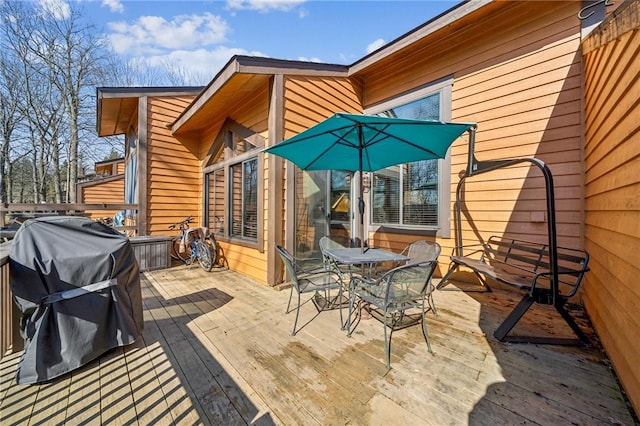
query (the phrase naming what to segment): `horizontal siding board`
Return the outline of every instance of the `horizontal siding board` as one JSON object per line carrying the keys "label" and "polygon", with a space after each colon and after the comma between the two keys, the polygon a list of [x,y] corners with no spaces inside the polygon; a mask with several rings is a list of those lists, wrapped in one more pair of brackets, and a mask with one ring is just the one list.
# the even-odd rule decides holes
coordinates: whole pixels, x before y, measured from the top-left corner
{"label": "horizontal siding board", "polygon": [[[640,308],[640,288],[635,284],[640,273],[637,255],[640,251],[640,150],[637,140],[640,134],[640,80],[640,36],[636,17],[636,30],[614,36],[610,42],[589,50],[584,59],[585,69],[585,134],[586,221],[585,225],[586,247],[592,255],[591,270],[587,276],[584,288],[585,306],[620,380],[637,412],[640,411],[640,371],[637,367],[637,361],[640,357],[640,318],[637,314]],[[612,21],[630,19],[623,12]],[[632,2],[627,4],[627,11],[634,7]],[[607,28],[619,28],[615,25]]]}
{"label": "horizontal siding board", "polygon": [[[609,125],[612,129],[601,143],[594,143],[589,146],[589,154],[585,160],[587,171],[591,176],[590,177],[602,175],[597,169],[604,170],[611,168],[611,152],[615,151],[621,155],[627,155],[622,158],[633,158],[637,155],[638,145],[631,144],[640,132],[640,124],[634,115],[625,115],[621,120],[617,110],[611,114],[612,123]],[[637,102],[630,110],[637,109],[640,102]],[[613,158],[617,157],[617,153]],[[626,146],[630,144],[633,146]]]}
{"label": "horizontal siding board", "polygon": [[[619,188],[610,189],[605,192],[595,193],[588,191],[589,196],[586,200],[586,210],[590,212],[605,211],[628,211],[635,212],[640,211],[640,181],[630,186],[626,186]],[[590,190],[590,186],[586,188]]]}
{"label": "horizontal siding board", "polygon": [[295,135],[321,121],[336,112],[358,113],[362,112],[360,104],[360,90],[354,83],[347,79],[333,79],[337,81],[322,78],[310,77],[293,77],[289,76],[285,79],[284,102],[284,112],[285,138]]}
{"label": "horizontal siding board", "polygon": [[[590,92],[593,87],[595,93],[590,93],[587,97],[589,103],[587,106],[587,119],[590,123],[590,127],[599,127],[600,123],[605,122],[602,111],[609,111],[615,108],[618,100],[624,97],[624,95],[629,89],[633,81],[637,81],[638,76],[625,71],[634,68],[634,63],[640,56],[640,35],[636,34],[627,37],[617,43],[618,51],[611,52],[616,59],[610,62],[605,62],[603,72],[607,77],[601,86],[589,84],[585,89]],[[598,98],[599,102],[594,101]]]}
{"label": "horizontal siding board", "polygon": [[[124,177],[117,179],[109,180],[105,182],[89,185],[82,187],[82,192],[80,195],[82,203],[94,204],[109,203],[124,203]],[[116,214],[117,210],[89,210],[85,212],[92,219],[112,217]]]}
{"label": "horizontal siding board", "polygon": [[[452,29],[452,33],[426,44],[423,50],[414,50],[403,59],[394,57],[386,67],[380,66],[375,74],[367,77],[365,105],[374,104],[386,98],[389,91],[402,92],[427,83],[448,74],[454,72],[457,79],[500,64],[515,60],[520,60],[536,51],[549,49],[553,50],[569,37],[573,36],[578,41],[578,22],[575,18],[578,11],[577,4],[564,4],[560,7],[556,4],[547,3],[545,8],[540,2],[513,2],[509,7],[504,7],[484,19],[473,21],[465,31]],[[424,72],[416,71],[424,68]]]}
{"label": "horizontal siding board", "polygon": [[[521,200],[519,201],[513,200],[509,202],[503,202],[502,208],[506,211],[512,210],[529,211],[539,211],[541,207],[541,204],[540,200]],[[469,215],[478,211],[483,211],[495,209],[497,207],[490,205],[493,204],[491,200],[483,200],[481,201],[471,201],[465,202],[465,205],[469,211]],[[576,198],[576,199],[567,200],[561,199],[556,200],[556,212],[563,211],[578,211],[582,201]]]}
{"label": "horizontal siding board", "polygon": [[[579,84],[579,77],[569,81],[565,80],[563,87],[562,103],[558,105],[558,95],[557,91],[553,91],[551,86],[546,84],[541,88],[537,88],[533,94],[532,91],[519,91],[511,93],[505,96],[489,100],[485,100],[480,103],[481,107],[477,104],[463,103],[462,99],[456,98],[457,105],[455,109],[460,121],[467,120],[472,116],[479,120],[489,120],[511,116],[513,110],[520,114],[525,112],[538,110],[556,106],[566,108],[568,103],[581,100],[581,90]],[[572,88],[569,84],[574,81],[576,86]]]}
{"label": "horizontal siding board", "polygon": [[[527,66],[517,72],[509,73],[505,76],[497,76],[489,73],[486,80],[484,75],[478,75],[468,76],[457,80],[454,88],[456,99],[468,105],[474,105],[481,104],[484,99],[495,100],[503,96],[515,93],[530,92],[533,96],[556,92],[558,87],[548,83],[563,84],[568,78],[580,76],[580,63],[576,56],[575,49],[577,44],[575,40],[571,44],[574,49],[573,54],[563,56],[534,65]],[[466,82],[470,88],[465,87],[465,80],[474,80]],[[545,89],[550,92],[544,92],[540,89]],[[460,85],[456,84],[460,81]]]}
{"label": "horizontal siding board", "polygon": [[612,189],[627,187],[631,190],[637,191],[638,176],[638,172],[640,165],[640,157],[635,158],[625,162],[618,167],[610,169],[610,171],[597,179],[590,180],[586,190],[587,196],[606,192]]}
{"label": "horizontal siding board", "polygon": [[515,56],[512,51],[504,62],[494,61],[500,58],[490,58],[496,63],[492,66],[481,68],[477,71],[468,73],[462,72],[463,76],[456,84],[462,98],[469,94],[474,94],[473,85],[469,83],[474,79],[488,81],[507,78],[512,81],[522,81],[535,75],[542,74],[552,70],[565,67],[567,63],[571,64],[576,61],[576,39],[572,30],[568,30],[567,36],[540,49],[533,50],[522,56]]}

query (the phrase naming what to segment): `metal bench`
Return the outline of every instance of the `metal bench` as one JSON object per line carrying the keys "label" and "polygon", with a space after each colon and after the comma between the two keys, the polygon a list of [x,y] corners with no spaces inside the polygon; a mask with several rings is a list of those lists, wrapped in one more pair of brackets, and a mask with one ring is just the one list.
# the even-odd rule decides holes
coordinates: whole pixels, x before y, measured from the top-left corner
{"label": "metal bench", "polygon": [[[578,341],[558,338],[529,336],[506,336],[533,304],[553,305],[578,337],[582,343],[588,344],[588,339],[568,313],[564,307],[570,297],[575,296],[584,275],[588,270],[589,254],[583,250],[556,246],[555,255],[557,262],[557,283],[553,278],[549,245],[526,241],[492,236],[483,244],[465,246],[455,251],[460,255],[452,254],[450,267],[436,288],[440,289],[447,284],[451,275],[462,266],[470,269],[475,273],[486,288],[490,289],[485,277],[526,290],[526,294],[509,315],[495,331],[494,336],[501,341],[558,344],[572,344]],[[467,255],[462,255],[466,249]]]}

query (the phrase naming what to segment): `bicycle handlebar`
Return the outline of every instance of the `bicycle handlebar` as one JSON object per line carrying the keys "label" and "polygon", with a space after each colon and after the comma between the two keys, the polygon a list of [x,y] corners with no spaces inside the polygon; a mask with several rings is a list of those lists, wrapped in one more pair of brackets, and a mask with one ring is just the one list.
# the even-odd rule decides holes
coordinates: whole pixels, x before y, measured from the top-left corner
{"label": "bicycle handlebar", "polygon": [[171,224],[168,228],[172,230],[176,228],[176,226],[179,226],[181,230],[182,228],[183,230],[184,226],[192,222],[193,220],[193,216],[189,216],[183,220],[182,221]]}

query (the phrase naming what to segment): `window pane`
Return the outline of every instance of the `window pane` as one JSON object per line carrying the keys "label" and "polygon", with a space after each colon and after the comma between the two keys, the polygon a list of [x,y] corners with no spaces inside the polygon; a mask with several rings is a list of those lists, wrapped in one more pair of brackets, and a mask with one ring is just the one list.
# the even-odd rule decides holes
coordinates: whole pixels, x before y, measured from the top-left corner
{"label": "window pane", "polygon": [[231,236],[257,240],[258,213],[257,206],[257,159],[253,159],[242,163],[230,166],[231,178],[231,198],[230,196],[232,227],[231,232]]}
{"label": "window pane", "polygon": [[419,225],[438,226],[437,210],[438,194],[438,165],[437,160],[427,160],[425,161],[415,162],[403,165],[403,223],[411,225]]}
{"label": "window pane", "polygon": [[430,119],[439,119],[439,97],[440,99],[439,93],[436,93],[427,97],[396,107],[390,110],[395,117],[409,119],[429,120]]}
{"label": "window pane", "polygon": [[224,179],[224,169],[219,169],[207,175],[208,183],[208,221],[207,225],[215,234],[223,234],[225,225],[224,192],[225,188]]}
{"label": "window pane", "polygon": [[400,224],[400,196],[400,181],[399,166],[393,166],[374,173],[373,176],[373,186],[372,190],[373,196],[373,201],[372,203],[373,209],[372,222],[378,224]]}
{"label": "window pane", "polygon": [[[438,160],[428,160],[394,166],[375,172],[373,176],[372,201],[372,224],[396,224],[431,226],[438,226]],[[390,109],[379,114],[383,116],[410,119],[419,119],[423,120],[440,119],[440,93],[435,93],[426,97]]]}
{"label": "window pane", "polygon": [[230,199],[231,232],[231,236],[242,236],[242,164],[237,164],[230,167],[231,182]]}
{"label": "window pane", "polygon": [[257,158],[244,163],[244,178],[243,205],[243,236],[252,239],[257,239],[258,212],[257,205],[257,184],[258,180],[257,171]]}

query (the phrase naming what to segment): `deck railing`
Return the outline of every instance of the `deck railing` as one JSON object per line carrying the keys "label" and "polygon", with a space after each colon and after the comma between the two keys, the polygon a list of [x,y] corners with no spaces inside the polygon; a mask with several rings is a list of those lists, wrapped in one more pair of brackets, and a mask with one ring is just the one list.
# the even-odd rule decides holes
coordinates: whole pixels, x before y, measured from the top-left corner
{"label": "deck railing", "polygon": [[14,352],[22,349],[22,341],[19,334],[18,322],[19,320],[19,311],[16,305],[13,303],[9,286],[9,253],[12,242],[0,243],[0,358],[11,349]]}
{"label": "deck railing", "polygon": [[[21,220],[31,218],[52,215],[78,215],[90,217],[96,219],[105,215],[110,216],[116,211],[126,211],[123,225],[113,227],[129,236],[137,236],[144,235],[139,227],[140,223],[137,219],[138,204],[109,204],[105,203],[101,204],[75,203],[50,203],[46,204],[27,203],[0,204],[0,228],[5,227],[13,218]],[[99,212],[105,212],[102,216]]]}

